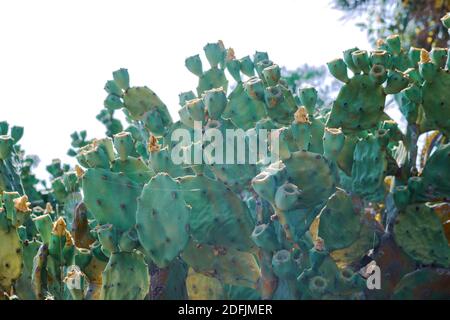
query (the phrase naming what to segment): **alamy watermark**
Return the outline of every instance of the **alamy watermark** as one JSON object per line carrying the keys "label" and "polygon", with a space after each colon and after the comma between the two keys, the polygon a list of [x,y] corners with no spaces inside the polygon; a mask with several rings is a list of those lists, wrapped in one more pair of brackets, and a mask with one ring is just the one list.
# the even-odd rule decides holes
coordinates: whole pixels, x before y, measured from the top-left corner
{"label": "alamy watermark", "polygon": [[366,285],[369,290],[380,290],[381,288],[381,270],[374,260],[372,262],[367,265],[365,269],[365,273],[367,277],[366,281]]}
{"label": "alamy watermark", "polygon": [[194,127],[193,132],[183,128],[178,128],[173,131],[171,137],[171,141],[176,143],[171,152],[171,158],[173,163],[177,165],[204,164],[255,164],[259,163],[263,164],[276,163],[279,159],[279,130],[275,130],[259,129],[256,133],[256,130],[230,129],[220,130],[221,123],[211,119],[206,127],[203,126],[201,121],[194,121]]}

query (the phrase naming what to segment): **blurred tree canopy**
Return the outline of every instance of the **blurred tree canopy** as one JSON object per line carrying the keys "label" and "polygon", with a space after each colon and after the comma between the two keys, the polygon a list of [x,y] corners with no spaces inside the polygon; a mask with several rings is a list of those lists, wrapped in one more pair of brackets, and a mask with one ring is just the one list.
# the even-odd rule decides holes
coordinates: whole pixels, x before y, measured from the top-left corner
{"label": "blurred tree canopy", "polygon": [[341,85],[335,78],[330,76],[328,69],[324,66],[313,66],[305,64],[292,71],[283,67],[281,71],[281,74],[283,78],[292,92],[296,93],[299,88],[307,86],[314,86],[318,91],[318,95],[317,108],[319,112],[323,113],[329,110],[335,94],[337,92]]}
{"label": "blurred tree canopy", "polygon": [[433,47],[447,47],[447,43],[449,39],[449,35],[441,23],[440,18],[450,11],[450,0],[332,0],[333,7],[344,12],[343,20],[348,20],[363,17],[365,21],[357,23],[358,26],[367,31],[370,42],[375,43],[378,38],[384,38],[391,34],[400,34],[405,45],[425,48],[429,50]]}

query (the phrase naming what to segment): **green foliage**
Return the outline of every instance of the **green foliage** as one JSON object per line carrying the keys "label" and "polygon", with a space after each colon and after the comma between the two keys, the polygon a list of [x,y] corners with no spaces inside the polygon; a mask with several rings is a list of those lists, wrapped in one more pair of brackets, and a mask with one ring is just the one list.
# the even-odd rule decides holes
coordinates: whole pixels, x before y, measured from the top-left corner
{"label": "green foliage", "polygon": [[356,17],[363,15],[365,21],[358,22],[357,26],[366,31],[370,40],[374,45],[378,38],[384,38],[390,34],[400,34],[404,43],[411,46],[429,49],[433,46],[442,47],[447,45],[449,38],[445,28],[439,23],[439,19],[448,12],[450,11],[450,2],[441,0],[421,1],[395,0],[335,0],[333,3],[335,8],[344,12],[344,19],[356,19]]}

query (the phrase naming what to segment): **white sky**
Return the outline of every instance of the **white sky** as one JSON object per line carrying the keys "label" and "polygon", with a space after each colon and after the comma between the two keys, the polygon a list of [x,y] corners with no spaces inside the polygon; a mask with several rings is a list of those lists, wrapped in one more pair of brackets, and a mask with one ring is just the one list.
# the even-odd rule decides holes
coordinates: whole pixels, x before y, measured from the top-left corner
{"label": "white sky", "polygon": [[192,54],[203,53],[202,48],[208,42],[224,41],[225,46],[234,48],[237,58],[259,51],[267,51],[272,61],[292,69],[302,64],[323,65],[328,61],[339,56],[343,50],[355,46],[370,50],[365,35],[351,22],[344,24],[339,19],[343,13],[331,9],[329,0],[213,0],[147,1],[86,0],[66,1],[56,0],[0,1],[0,120],[25,127],[25,134],[21,142],[28,154],[37,154],[42,161],[37,171],[39,178],[47,177],[45,166],[54,158],[60,158],[65,162],[74,163],[74,159],[66,156],[70,143],[70,133],[87,128],[88,138],[102,137],[105,131],[103,125],[94,118],[102,107],[106,94],[103,89],[105,81],[112,78],[111,72],[121,67],[128,68],[132,85],[146,85],[153,89],[168,106],[173,116],[177,117],[179,92],[196,89],[197,78],[184,68],[184,59]]}

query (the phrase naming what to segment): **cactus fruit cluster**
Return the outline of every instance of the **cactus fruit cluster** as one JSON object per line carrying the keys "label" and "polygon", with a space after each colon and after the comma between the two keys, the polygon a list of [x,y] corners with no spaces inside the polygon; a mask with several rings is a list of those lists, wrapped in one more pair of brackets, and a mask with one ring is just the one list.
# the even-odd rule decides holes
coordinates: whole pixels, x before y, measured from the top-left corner
{"label": "cactus fruit cluster", "polygon": [[[47,168],[51,178],[51,186],[33,176],[34,159],[26,156],[19,143],[24,130],[0,121],[0,299],[68,299],[79,300],[120,299],[450,299],[450,55],[447,48],[422,49],[402,47],[398,35],[378,42],[373,52],[354,48],[344,51],[343,56],[328,63],[329,72],[343,84],[330,110],[316,110],[317,92],[313,87],[302,87],[296,92],[290,91],[277,66],[264,51],[238,59],[233,50],[220,42],[207,44],[204,48],[208,68],[198,54],[185,59],[186,68],[198,78],[197,90],[180,93],[179,120],[173,119],[163,101],[150,88],[132,86],[127,69],[118,69],[105,86],[107,96],[98,118],[108,130],[105,138],[88,140],[86,131],[74,132],[69,153],[79,162],[74,168],[55,159]],[[170,138],[178,128],[194,134],[194,141],[184,147],[189,157],[195,158],[195,145],[207,151],[211,144],[195,136],[196,125],[204,132],[211,128],[223,134],[229,129],[242,130],[246,147],[251,137],[271,130],[278,139],[279,149],[267,143],[266,157],[277,156],[277,161],[250,162],[248,153],[243,163],[217,163],[206,157],[203,162],[176,163],[171,155],[177,146]],[[388,95],[396,100],[408,124],[403,132],[385,110]],[[373,288],[370,282],[377,269],[381,287]],[[114,112],[124,112],[126,124],[115,118]],[[450,28],[450,14],[442,18],[442,24]],[[419,144],[419,136],[427,137]]]}

